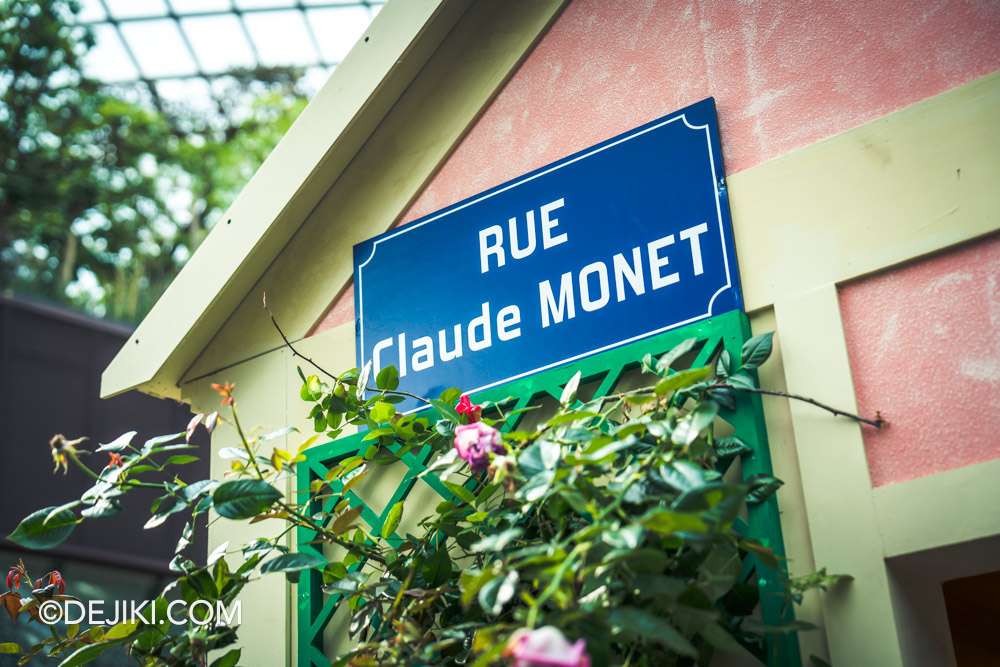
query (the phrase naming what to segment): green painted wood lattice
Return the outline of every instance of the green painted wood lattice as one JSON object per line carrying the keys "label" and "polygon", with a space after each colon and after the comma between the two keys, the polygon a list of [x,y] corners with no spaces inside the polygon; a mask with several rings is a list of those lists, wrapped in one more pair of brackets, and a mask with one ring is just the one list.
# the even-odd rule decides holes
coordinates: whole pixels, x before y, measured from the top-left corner
{"label": "green painted wood lattice", "polygon": [[[733,359],[739,359],[742,345],[752,334],[745,313],[734,311],[539,373],[471,396],[475,402],[498,401],[513,397],[504,407],[510,411],[549,399],[558,401],[565,383],[578,370],[582,371],[581,387],[597,385],[592,397],[610,396],[627,373],[637,368],[642,357],[649,352],[656,358],[687,338],[697,338],[699,346],[690,367],[709,365],[725,348]],[[324,652],[324,631],[344,596],[323,594],[320,574],[311,570],[298,583],[298,667],[330,667]],[[773,473],[759,395],[737,392],[735,410],[722,409],[719,415],[754,452],[741,458],[743,479],[758,473]],[[363,455],[372,441],[362,442],[363,434],[356,434],[310,449],[297,469],[297,491],[305,497],[313,480],[323,479],[329,470],[351,456]],[[431,452],[415,450],[404,454],[400,461],[390,467],[405,466],[405,474],[379,513],[352,488],[346,495],[352,506],[362,504],[361,518],[370,526],[372,535],[379,536],[392,506],[409,495],[429,462]],[[775,625],[791,620],[791,611],[785,603],[778,580],[779,574],[760,563],[754,556],[747,556],[740,581],[758,580],[761,587],[760,615],[766,624]],[[781,557],[785,555],[776,496],[772,496],[766,502],[747,506],[746,520],[737,518],[736,530],[746,536],[753,536]],[[801,664],[796,635],[782,634],[768,648],[774,665],[797,667]],[[297,532],[298,550],[321,555],[321,549],[311,543],[316,532],[301,527]],[[432,472],[422,478],[441,499],[451,500],[453,495]],[[322,509],[330,512],[343,489],[342,482],[333,482],[333,495]],[[510,418],[502,430],[515,429],[527,412]],[[402,542],[398,534],[386,537],[393,545]],[[350,569],[359,569],[364,565],[358,562]],[[436,416],[431,410],[427,415],[433,421]]]}

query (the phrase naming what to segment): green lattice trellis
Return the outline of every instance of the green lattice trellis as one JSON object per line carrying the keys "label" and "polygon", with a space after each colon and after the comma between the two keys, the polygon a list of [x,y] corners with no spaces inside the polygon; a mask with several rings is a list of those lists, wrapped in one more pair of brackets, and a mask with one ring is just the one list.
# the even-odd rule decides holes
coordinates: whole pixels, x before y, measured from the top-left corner
{"label": "green lattice trellis", "polygon": [[[558,400],[565,382],[579,369],[582,373],[581,384],[598,383],[594,398],[612,394],[617,384],[627,372],[637,367],[644,354],[660,355],[687,338],[696,338],[701,346],[690,366],[695,367],[709,364],[723,348],[738,360],[743,343],[750,337],[749,323],[744,312],[733,311],[473,395],[474,402],[499,401],[512,396],[511,410],[525,407],[547,396]],[[324,653],[323,634],[343,596],[337,594],[324,596],[320,574],[312,570],[300,582],[298,588],[298,667],[329,667],[330,663]],[[743,478],[759,473],[770,474],[772,470],[760,396],[737,392],[735,410],[721,409],[720,417],[732,425],[734,432],[754,450],[741,459]],[[330,468],[350,457],[362,454],[372,445],[370,441],[362,442],[363,434],[356,434],[310,449],[297,470],[297,491],[307,495],[311,481],[324,478]],[[362,504],[361,518],[371,527],[373,535],[379,535],[392,506],[409,495],[431,456],[431,451],[410,451],[394,465],[404,465],[407,471],[380,513],[372,510],[352,488],[347,494],[352,506]],[[772,496],[766,502],[747,506],[748,520],[738,519],[734,528],[743,535],[755,537],[781,557],[785,555],[776,497]],[[791,619],[791,610],[785,607],[777,574],[749,555],[745,561],[741,581],[757,578],[762,592],[760,606],[761,617],[766,623],[776,625]],[[797,639],[793,634],[784,634],[768,646],[770,655],[777,655],[776,665],[796,667],[801,664]],[[300,551],[322,555],[317,547],[309,543],[315,538],[315,531],[300,528],[296,534]],[[453,495],[434,474],[422,478],[442,499],[451,500]],[[341,482],[333,482],[334,495],[323,509],[329,513],[343,488]],[[503,430],[515,429],[523,414],[510,419]],[[398,545],[400,538],[394,534],[386,539]],[[430,411],[427,415],[433,422],[437,415]],[[360,569],[364,564],[358,563],[350,569]]]}

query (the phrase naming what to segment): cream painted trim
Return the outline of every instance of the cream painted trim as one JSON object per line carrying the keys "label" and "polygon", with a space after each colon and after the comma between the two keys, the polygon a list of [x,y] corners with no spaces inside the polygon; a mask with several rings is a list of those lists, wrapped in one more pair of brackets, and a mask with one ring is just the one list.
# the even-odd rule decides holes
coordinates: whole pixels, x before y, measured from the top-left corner
{"label": "cream painted trim", "polygon": [[1000,506],[1000,459],[997,459],[873,489],[873,498],[880,531],[882,535],[886,557],[894,557],[944,546],[1000,535],[1000,515],[996,511]]}
{"label": "cream painted trim", "polygon": [[[250,658],[255,665],[289,665],[289,647],[275,638],[292,632],[289,610],[289,587],[283,576],[264,577],[248,586],[241,592],[242,623],[239,629],[240,642],[244,647],[243,655]],[[291,393],[286,380],[287,351],[281,350],[229,369],[212,382],[235,382],[237,406],[245,430],[261,425],[270,431],[285,427],[287,419],[286,399]],[[239,446],[239,439],[231,424],[227,410],[220,407],[220,395],[206,382],[197,385],[185,397],[198,412],[219,411],[222,418],[211,439],[210,471],[212,479],[223,480],[230,462],[217,455],[222,447]],[[209,516],[212,521],[208,531],[209,553],[224,542],[229,542],[229,549],[237,553],[227,558],[231,569],[236,569],[242,562],[238,547],[259,537],[275,536],[283,526],[277,520],[250,525],[248,521],[221,520],[213,510]],[[288,436],[272,441],[271,445],[285,449],[293,445]],[[291,487],[286,479],[284,486],[276,485],[288,495]]]}
{"label": "cream painted trim", "polygon": [[[808,575],[817,570],[813,555],[805,497],[799,470],[799,462],[789,400],[772,396],[761,396],[773,472],[784,484],[776,495],[789,576],[794,577]],[[829,654],[825,632],[821,629],[825,626],[820,593],[814,592],[803,596],[803,602],[794,610],[796,619],[817,625],[820,631],[799,633],[798,638],[803,665],[809,665],[809,655],[827,658]],[[770,358],[758,371],[759,386],[778,391],[787,391],[781,333],[773,337],[773,350]],[[774,309],[765,309],[753,314],[750,319],[753,335],[778,331]]]}
{"label": "cream painted trim", "polygon": [[340,177],[267,270],[180,381],[187,382],[282,344],[261,307],[261,295],[266,291],[269,303],[284,331],[293,341],[306,336],[353,275],[353,245],[387,230],[407,209],[543,33],[563,5],[563,0],[522,0],[500,3],[482,0],[473,5]]}
{"label": "cream painted trim", "polygon": [[[832,573],[850,574],[855,580],[843,589],[822,596],[822,607],[833,665],[877,665],[888,667],[903,665],[878,521],[875,512],[862,433],[857,422],[833,416],[809,404],[791,400],[789,404],[810,531],[815,565]],[[836,286],[829,284],[776,303],[774,308],[781,345],[788,391],[851,411],[857,410]]]}
{"label": "cream painted trim", "polygon": [[[263,425],[270,430],[291,426],[298,428],[300,433],[276,439],[267,445],[292,450],[313,434],[312,422],[308,418],[308,406],[299,399],[298,390],[301,384],[295,366],[301,366],[307,375],[312,374],[306,362],[283,348],[229,368],[204,381],[185,386],[183,398],[198,412],[220,410],[218,393],[209,386],[211,382],[233,382],[239,413],[245,429]],[[251,656],[253,665],[294,665],[296,645],[294,641],[296,624],[295,589],[281,576],[268,575],[248,586],[241,596],[243,612],[240,641],[244,657]],[[351,367],[354,359],[354,328],[348,325],[335,328],[302,342],[297,348],[301,354],[313,359],[321,366],[330,369]],[[249,541],[269,534],[273,535],[285,526],[276,520],[250,525],[245,521],[216,520],[209,528],[209,551],[228,540],[231,551]],[[219,449],[239,443],[234,430],[227,422],[221,421],[211,441],[211,478],[220,480],[228,469],[228,462],[218,456]],[[286,479],[283,489],[287,498],[293,499],[294,484],[292,479]],[[285,538],[286,546],[295,547],[291,535]],[[226,409],[221,409],[222,416],[227,417]],[[230,564],[235,566],[242,562],[234,560]],[[271,453],[268,446],[263,454]]]}
{"label": "cream painted trim", "polygon": [[1000,230],[1000,71],[728,178],[730,201],[746,311],[763,309],[786,297],[824,285],[837,284]]}
{"label": "cream painted trim", "polygon": [[247,185],[238,198],[102,376],[102,396],[108,396],[137,387],[148,393],[177,398],[177,380],[232,312],[381,121],[470,4],[470,0],[399,0],[388,3]]}

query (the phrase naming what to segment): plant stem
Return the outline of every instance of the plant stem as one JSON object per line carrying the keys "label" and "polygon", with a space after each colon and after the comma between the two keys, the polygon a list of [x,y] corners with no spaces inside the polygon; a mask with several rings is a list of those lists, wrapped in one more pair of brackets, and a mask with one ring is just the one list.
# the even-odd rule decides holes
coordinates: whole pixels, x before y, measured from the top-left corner
{"label": "plant stem", "polygon": [[244,448],[248,454],[249,462],[253,467],[259,479],[264,481],[265,477],[258,464],[255,455],[241,426],[235,406],[235,402],[232,402],[230,406],[233,417],[234,425],[240,438]]}
{"label": "plant stem", "polygon": [[66,452],[66,454],[77,466],[91,477],[96,480],[101,481],[100,476],[96,473],[95,473],[81,462],[75,454],[71,452]]}
{"label": "plant stem", "polygon": [[[350,550],[359,548],[358,544],[348,542],[343,540],[338,537],[331,535],[308,516],[293,509],[283,501],[279,501],[278,504],[283,509],[298,520],[307,527],[315,531],[324,539]],[[366,557],[380,564],[384,568],[388,567],[386,561],[381,557],[373,553],[367,552]]]}
{"label": "plant stem", "polygon": [[[310,358],[298,352],[283,332],[266,303],[266,293],[263,298],[263,306],[270,318],[273,325],[281,337],[286,347],[288,347],[292,354],[304,360],[321,372],[336,381],[338,377],[320,366]],[[416,394],[398,390],[383,390],[366,386],[361,389],[378,393],[406,396],[420,401],[428,405],[431,405],[430,401]]]}
{"label": "plant stem", "polygon": [[843,416],[861,423],[880,429],[889,425],[877,411],[875,419],[868,419],[827,405],[808,397],[781,391],[719,383],[708,386],[707,390],[726,388],[749,393],[777,396],[796,400],[808,403],[827,411],[836,416]]}

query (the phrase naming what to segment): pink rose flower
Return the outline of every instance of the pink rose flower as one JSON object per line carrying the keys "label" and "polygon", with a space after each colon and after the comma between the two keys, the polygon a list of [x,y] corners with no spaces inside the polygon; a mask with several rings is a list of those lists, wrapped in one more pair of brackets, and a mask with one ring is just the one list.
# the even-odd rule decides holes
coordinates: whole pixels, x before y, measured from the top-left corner
{"label": "pink rose flower", "polygon": [[557,627],[547,626],[535,630],[523,628],[515,632],[511,637],[504,652],[504,658],[514,658],[511,667],[590,667],[591,661],[586,651],[586,642],[582,638],[571,644]]}
{"label": "pink rose flower", "polygon": [[467,395],[463,395],[455,408],[459,415],[464,415],[467,419],[467,423],[472,423],[480,421],[482,410],[482,405],[473,405]]}
{"label": "pink rose flower", "polygon": [[459,457],[467,461],[474,472],[484,472],[489,466],[490,460],[490,453],[503,454],[507,452],[506,448],[503,444],[500,433],[495,429],[481,422],[465,425],[458,425],[455,430],[454,446],[458,452]]}

